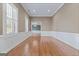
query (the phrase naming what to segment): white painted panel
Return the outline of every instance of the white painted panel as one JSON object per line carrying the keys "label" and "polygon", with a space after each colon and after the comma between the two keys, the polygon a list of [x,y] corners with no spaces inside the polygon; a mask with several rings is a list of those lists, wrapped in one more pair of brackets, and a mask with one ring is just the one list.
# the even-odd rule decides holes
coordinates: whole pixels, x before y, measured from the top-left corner
{"label": "white painted panel", "polygon": [[49,36],[54,37],[59,40],[73,47],[77,49],[79,49],[79,34],[75,33],[71,33],[61,32],[50,31],[46,32],[48,31],[43,31],[42,33],[41,31],[41,36]]}
{"label": "white painted panel", "polygon": [[76,34],[76,40],[77,44],[76,42],[78,48],[79,46],[79,34]]}
{"label": "white painted panel", "polygon": [[40,33],[42,37],[43,36],[49,36],[54,37],[63,42],[77,49],[79,49],[79,34],[73,33],[60,32],[50,31],[40,31],[42,32],[37,31],[39,32],[35,32],[21,33],[15,34],[4,36],[6,37],[2,36],[0,38],[0,53],[6,53],[16,46],[17,45],[22,42],[27,38],[33,34],[31,33]]}
{"label": "white painted panel", "polygon": [[10,35],[9,37],[9,34],[7,38],[7,36],[1,37],[0,38],[0,53],[7,53],[8,52],[15,47],[20,43],[24,41],[26,39],[32,35],[31,32],[26,32],[28,33],[21,32],[23,33],[19,33],[14,35]]}

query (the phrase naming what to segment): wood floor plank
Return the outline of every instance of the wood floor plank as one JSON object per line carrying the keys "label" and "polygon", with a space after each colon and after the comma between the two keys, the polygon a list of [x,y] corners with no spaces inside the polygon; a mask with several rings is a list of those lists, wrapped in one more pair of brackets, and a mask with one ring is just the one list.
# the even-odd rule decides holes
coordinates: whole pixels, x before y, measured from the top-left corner
{"label": "wood floor plank", "polygon": [[78,54],[79,50],[75,49],[68,45],[54,38],[45,36],[41,36],[37,34],[36,34],[32,36],[23,42],[21,43],[13,49],[8,53],[6,54],[9,56],[79,56],[79,52]]}

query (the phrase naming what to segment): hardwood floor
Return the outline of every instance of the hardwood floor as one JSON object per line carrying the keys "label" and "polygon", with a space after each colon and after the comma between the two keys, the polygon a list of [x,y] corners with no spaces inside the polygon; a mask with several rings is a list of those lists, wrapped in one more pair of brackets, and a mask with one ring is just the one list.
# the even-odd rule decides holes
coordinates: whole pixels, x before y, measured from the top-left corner
{"label": "hardwood floor", "polygon": [[23,42],[17,46],[8,53],[6,54],[9,56],[79,56],[79,52],[78,54],[79,51],[62,42],[57,40],[57,39],[51,37],[43,36],[42,37],[38,34],[37,34],[35,35],[34,35],[27,39]]}

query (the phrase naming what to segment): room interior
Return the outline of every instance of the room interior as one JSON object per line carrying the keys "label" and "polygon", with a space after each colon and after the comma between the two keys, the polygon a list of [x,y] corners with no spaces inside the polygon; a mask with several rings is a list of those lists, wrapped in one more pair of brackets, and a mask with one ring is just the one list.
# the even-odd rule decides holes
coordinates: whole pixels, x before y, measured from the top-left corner
{"label": "room interior", "polygon": [[79,3],[0,3],[0,56],[79,56],[79,22],[78,24],[79,20]]}

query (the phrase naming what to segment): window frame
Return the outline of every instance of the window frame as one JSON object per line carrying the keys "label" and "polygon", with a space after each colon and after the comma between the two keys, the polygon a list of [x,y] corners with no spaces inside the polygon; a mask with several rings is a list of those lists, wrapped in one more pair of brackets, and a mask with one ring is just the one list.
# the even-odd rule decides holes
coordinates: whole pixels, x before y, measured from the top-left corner
{"label": "window frame", "polygon": [[25,17],[25,32],[28,32],[29,30],[28,25],[29,27],[29,19],[27,15]]}
{"label": "window frame", "polygon": [[[15,5],[11,3],[3,3],[3,35],[8,34],[18,33],[18,9]],[[10,17],[7,17],[6,9],[6,5],[8,4],[12,6],[12,9],[16,9],[17,11],[16,21],[13,17],[12,15],[13,25],[12,23],[13,29],[12,27],[13,31],[11,33],[7,33],[7,24],[6,20]],[[12,12],[13,14],[13,11]],[[15,26],[15,27],[14,28],[14,26]]]}

